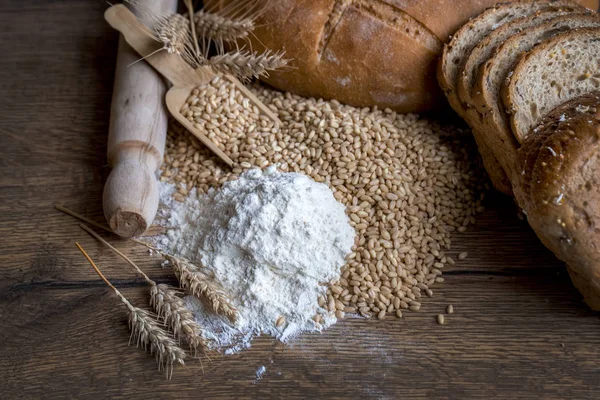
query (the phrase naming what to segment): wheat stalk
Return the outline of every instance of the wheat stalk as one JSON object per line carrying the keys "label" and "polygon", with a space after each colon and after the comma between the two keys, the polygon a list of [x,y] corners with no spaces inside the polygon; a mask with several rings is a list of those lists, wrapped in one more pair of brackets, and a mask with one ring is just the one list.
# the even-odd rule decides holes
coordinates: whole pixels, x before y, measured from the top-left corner
{"label": "wheat stalk", "polygon": [[136,347],[143,347],[146,351],[149,345],[151,354],[155,354],[156,359],[160,370],[164,368],[168,379],[171,378],[175,364],[185,365],[184,361],[186,356],[185,352],[180,348],[176,342],[157,322],[154,315],[147,311],[134,306],[122,295],[120,291],[113,286],[103,274],[80,244],[76,242],[76,245],[100,277],[116,294],[127,309],[128,313],[129,328],[131,332],[130,345],[132,338],[136,343]]}
{"label": "wheat stalk", "polygon": [[[60,211],[64,213],[74,217],[95,227],[114,234],[114,231],[110,228],[102,224],[96,222],[92,220],[65,207],[55,203],[55,208]],[[142,241],[132,238],[127,238],[127,240],[131,241],[138,244],[142,245],[153,251],[158,251],[158,249],[151,245]]]}
{"label": "wheat stalk", "polygon": [[173,332],[176,338],[184,338],[195,354],[198,350],[205,352],[207,345],[203,337],[201,328],[197,323],[192,312],[187,308],[185,303],[178,295],[178,291],[165,284],[158,284],[146,274],[128,257],[105,240],[87,226],[80,224],[80,227],[122,258],[136,270],[136,272],[142,276],[150,286],[150,304],[154,309],[159,318],[163,319]]}
{"label": "wheat stalk", "polygon": [[283,58],[283,53],[274,53],[268,50],[261,54],[256,52],[238,51],[212,57],[209,61],[210,64],[216,71],[237,76],[240,80],[246,80],[253,77],[257,78],[263,75],[268,75],[268,71],[277,69],[287,65],[287,60]]}
{"label": "wheat stalk", "polygon": [[184,258],[171,256],[165,254],[164,257],[172,267],[180,283],[181,287],[187,290],[193,295],[200,299],[205,299],[212,307],[215,313],[225,315],[230,321],[234,322],[237,317],[237,310],[230,302],[227,296],[212,280],[209,276],[202,272],[193,264]]}

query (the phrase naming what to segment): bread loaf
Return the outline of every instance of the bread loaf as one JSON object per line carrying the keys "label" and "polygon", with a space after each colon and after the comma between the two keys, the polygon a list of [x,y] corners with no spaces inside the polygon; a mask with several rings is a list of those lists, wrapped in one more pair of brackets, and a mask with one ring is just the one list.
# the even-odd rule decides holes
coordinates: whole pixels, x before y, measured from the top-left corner
{"label": "bread loaf", "polygon": [[543,120],[536,129],[536,133],[527,137],[518,152],[520,162],[524,167],[522,175],[515,187],[516,199],[526,213],[530,224],[545,245],[560,259],[566,262],[570,276],[590,307],[600,311],[600,201],[600,114],[600,92],[578,98],[559,107]]}
{"label": "bread loaf", "polygon": [[[490,149],[509,176],[516,201],[526,214],[530,224],[543,243],[566,263],[573,282],[592,309],[600,311],[600,237],[600,141],[600,16],[555,2],[543,7],[538,3],[500,5],[490,9],[461,28],[444,51],[438,75],[451,104],[470,124],[481,148]],[[530,16],[523,15],[536,8]],[[488,153],[482,152],[482,157],[489,157]],[[490,29],[489,21],[496,21]]]}
{"label": "bread loaf", "polygon": [[[264,80],[276,88],[309,97],[334,98],[349,105],[388,107],[399,112],[421,112],[445,103],[435,79],[435,64],[444,44],[459,26],[499,0],[461,0],[458,7],[456,1],[443,0],[258,0],[269,4],[256,22],[257,28],[250,37],[252,49],[260,51],[266,47],[275,51],[282,50],[292,59],[291,68],[270,73]],[[234,0],[204,0],[209,7],[225,6]],[[598,0],[581,0],[587,5],[598,5]]]}

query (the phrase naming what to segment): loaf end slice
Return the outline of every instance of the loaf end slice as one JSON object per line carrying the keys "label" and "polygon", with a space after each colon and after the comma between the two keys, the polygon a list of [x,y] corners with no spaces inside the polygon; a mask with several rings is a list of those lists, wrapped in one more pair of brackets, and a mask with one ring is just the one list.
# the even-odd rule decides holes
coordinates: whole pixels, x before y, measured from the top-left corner
{"label": "loaf end slice", "polygon": [[[574,284],[583,295],[589,306],[596,310],[600,310],[600,127],[600,91],[590,95],[581,97],[564,104],[548,115],[538,127],[539,135],[528,136],[519,152],[519,160],[528,165],[522,181],[529,183],[529,187],[523,191],[515,190],[519,204],[524,208],[529,222],[544,244],[555,253],[558,258],[566,262],[569,273]],[[540,140],[540,135],[546,136],[544,140]],[[523,199],[523,192],[529,198]]]}
{"label": "loaf end slice", "polygon": [[563,103],[580,96],[600,89],[600,28],[584,28],[555,36],[535,47],[522,58],[508,75],[502,89],[502,100],[507,111],[511,114],[510,118],[512,131],[517,140],[522,143],[535,125],[554,108]]}

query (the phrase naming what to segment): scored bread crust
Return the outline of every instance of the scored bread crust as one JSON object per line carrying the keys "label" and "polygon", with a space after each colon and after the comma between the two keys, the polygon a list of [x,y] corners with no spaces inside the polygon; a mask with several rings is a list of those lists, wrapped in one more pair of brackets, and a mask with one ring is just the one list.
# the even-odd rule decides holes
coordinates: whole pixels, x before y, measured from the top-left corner
{"label": "scored bread crust", "polygon": [[[512,133],[521,144],[530,132],[531,128],[539,123],[548,112],[562,103],[600,88],[600,28],[582,28],[557,35],[536,46],[522,57],[508,75],[501,90],[501,97],[505,108],[510,115]],[[590,52],[593,56],[577,57],[580,51]],[[567,74],[559,67],[570,69],[570,74]],[[549,67],[555,65],[560,66],[553,69]],[[527,85],[527,80],[532,81],[531,85]],[[539,88],[529,87],[535,85]]]}
{"label": "scored bread crust", "polygon": [[481,131],[490,147],[505,155],[506,164],[515,166],[514,170],[508,169],[511,180],[517,179],[520,172],[515,161],[515,156],[519,145],[511,130],[509,115],[505,112],[501,97],[501,85],[514,64],[523,53],[529,51],[539,42],[569,29],[584,27],[600,26],[600,18],[596,13],[588,14],[580,14],[560,16],[541,25],[527,29],[520,33],[510,38],[502,45],[497,48],[493,56],[481,66],[473,91],[473,102],[479,114],[483,115]]}
{"label": "scored bread crust", "polygon": [[515,188],[516,200],[526,213],[529,223],[545,245],[560,259],[566,262],[571,279],[592,309],[600,310],[600,201],[600,107],[600,92],[573,100],[559,107],[547,116],[538,127],[536,134],[528,137],[519,151],[519,160],[526,166],[524,175]]}

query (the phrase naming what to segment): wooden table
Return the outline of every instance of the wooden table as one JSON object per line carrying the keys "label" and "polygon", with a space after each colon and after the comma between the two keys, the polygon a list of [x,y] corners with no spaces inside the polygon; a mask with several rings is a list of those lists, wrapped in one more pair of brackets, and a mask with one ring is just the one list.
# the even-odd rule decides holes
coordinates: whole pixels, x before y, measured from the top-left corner
{"label": "wooden table", "polygon": [[[170,382],[157,372],[151,355],[127,346],[128,331],[123,311],[74,246],[74,240],[80,241],[101,264],[105,271],[132,301],[144,305],[148,289],[115,257],[78,228],[77,222],[53,209],[54,203],[62,203],[101,222],[101,191],[107,172],[105,153],[117,36],[102,20],[105,2],[72,0],[36,1],[5,0],[1,2],[0,115],[0,394],[1,398],[95,398],[118,397],[161,398],[328,398],[472,398],[476,397],[531,398],[598,398],[600,394],[600,319],[583,304],[580,295],[572,286],[564,267],[540,244],[525,222],[519,220],[510,200],[496,195],[474,228],[454,238],[454,252],[469,250],[469,258],[445,272],[446,283],[434,287],[435,296],[425,301],[420,313],[405,313],[404,319],[386,321],[346,319],[321,334],[306,334],[287,346],[259,337],[249,350],[233,356],[214,356],[212,361],[190,362],[187,369],[178,369]],[[113,243],[149,268],[153,277],[161,281],[174,281],[144,249],[111,237]],[[446,325],[437,325],[435,316],[452,303],[456,313],[447,317]],[[263,365],[267,371],[257,380],[256,370]]]}

